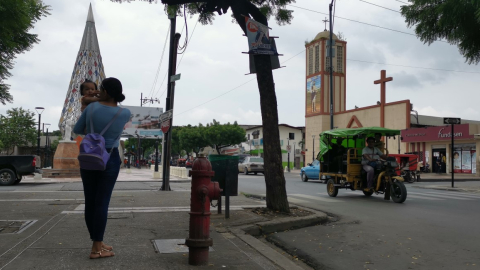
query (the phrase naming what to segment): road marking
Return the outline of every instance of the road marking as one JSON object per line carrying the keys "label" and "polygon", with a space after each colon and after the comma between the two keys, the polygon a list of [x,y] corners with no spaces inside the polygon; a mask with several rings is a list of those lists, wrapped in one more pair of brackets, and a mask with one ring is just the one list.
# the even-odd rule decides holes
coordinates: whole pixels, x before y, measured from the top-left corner
{"label": "road marking", "polygon": [[437,195],[433,194],[423,193],[409,192],[411,193],[407,193],[408,195],[413,194],[425,196],[437,197],[442,198],[451,199],[460,200],[464,200],[468,201],[475,200],[472,198],[466,198],[454,197],[450,195]]}
{"label": "road marking", "polygon": [[411,197],[413,198],[427,200],[443,200],[445,199],[433,198],[427,197],[415,195],[410,194],[412,193],[407,193],[407,199],[411,198]]}
{"label": "road marking", "polygon": [[326,202],[345,202],[343,201],[338,199],[322,198],[324,197],[315,196],[300,194],[291,194],[291,196],[293,196],[297,197],[310,199],[315,200]]}
{"label": "road marking", "polygon": [[[189,206],[184,207],[124,207],[114,208],[116,207],[109,208],[108,214],[115,213],[152,213],[175,212],[187,212],[191,210]],[[267,206],[263,203],[255,205],[242,205],[230,206],[230,210],[242,210],[246,208],[266,207]],[[85,205],[81,204],[72,211],[63,211],[62,214],[83,214]],[[210,210],[211,212],[217,209],[212,207]]]}
{"label": "road marking", "polygon": [[[480,199],[480,196],[475,195],[465,194],[451,193],[453,194],[449,194],[449,195],[456,196],[465,197],[469,198]],[[426,192],[429,193],[434,194],[447,195],[447,193],[433,192]]]}

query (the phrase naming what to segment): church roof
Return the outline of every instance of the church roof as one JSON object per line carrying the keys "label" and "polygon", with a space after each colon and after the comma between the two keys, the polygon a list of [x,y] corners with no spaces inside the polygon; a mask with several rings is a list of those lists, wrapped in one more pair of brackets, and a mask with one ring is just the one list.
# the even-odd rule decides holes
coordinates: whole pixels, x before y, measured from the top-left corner
{"label": "church roof", "polygon": [[76,122],[81,114],[80,93],[80,85],[87,79],[96,83],[97,87],[105,77],[104,68],[95,27],[95,22],[91,5],[90,3],[85,27],[79,50],[75,62],[65,101],[59,122],[59,127],[62,133],[67,122],[69,120]]}
{"label": "church roof", "polygon": [[[313,42],[315,40],[319,40],[323,38],[328,39],[330,39],[330,32],[326,30],[325,30],[322,32],[318,33],[314,39],[313,38]],[[337,36],[333,33],[332,37],[334,40],[338,40]]]}

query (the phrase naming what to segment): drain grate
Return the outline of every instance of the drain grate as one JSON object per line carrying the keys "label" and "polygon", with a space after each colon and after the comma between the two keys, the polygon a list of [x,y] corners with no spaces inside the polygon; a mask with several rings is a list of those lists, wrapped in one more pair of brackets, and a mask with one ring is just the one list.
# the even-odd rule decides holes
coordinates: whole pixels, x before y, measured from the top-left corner
{"label": "drain grate", "polygon": [[19,234],[21,233],[36,222],[38,221],[36,220],[0,220],[0,234]]}
{"label": "drain grate", "polygon": [[[157,253],[187,253],[189,252],[189,248],[185,245],[185,239],[160,239],[158,240],[152,240],[154,246]],[[214,251],[213,247],[209,247],[209,252]]]}

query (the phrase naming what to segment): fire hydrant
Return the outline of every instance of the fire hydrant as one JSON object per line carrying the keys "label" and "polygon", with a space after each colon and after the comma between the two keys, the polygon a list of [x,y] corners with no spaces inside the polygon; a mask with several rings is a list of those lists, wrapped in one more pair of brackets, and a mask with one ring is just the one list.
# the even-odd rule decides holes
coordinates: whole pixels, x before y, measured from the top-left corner
{"label": "fire hydrant", "polygon": [[192,176],[191,197],[190,223],[189,230],[189,237],[186,241],[186,244],[189,248],[189,265],[207,265],[208,261],[209,247],[213,245],[213,241],[209,236],[210,214],[210,204],[212,200],[219,200],[221,190],[219,187],[218,182],[211,182],[211,179],[214,175],[211,164],[206,157],[199,157],[194,161],[191,172],[189,170],[189,176]]}

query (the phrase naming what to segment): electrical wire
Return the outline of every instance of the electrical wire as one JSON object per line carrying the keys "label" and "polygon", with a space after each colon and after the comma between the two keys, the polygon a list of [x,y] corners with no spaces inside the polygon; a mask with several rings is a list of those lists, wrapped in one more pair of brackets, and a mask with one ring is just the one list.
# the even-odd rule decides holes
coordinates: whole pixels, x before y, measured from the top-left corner
{"label": "electrical wire", "polygon": [[396,10],[385,7],[372,3],[362,0],[359,0],[359,1],[372,5],[385,9],[395,12],[400,13],[402,13]]}
{"label": "electrical wire", "polygon": [[395,1],[409,5],[409,3],[407,3],[397,0],[395,0]]}
{"label": "electrical wire", "polygon": [[[408,35],[417,37],[416,36],[415,34],[402,31],[384,27],[372,24],[359,21],[342,17],[338,16],[335,17],[337,18],[353,22],[370,26],[387,30],[391,31]],[[288,5],[299,9],[300,9],[308,11],[325,15],[330,15],[327,13],[325,13],[309,9],[293,5]],[[441,42],[448,43],[447,41],[437,40],[437,41]]]}
{"label": "electrical wire", "polygon": [[186,31],[186,36],[184,42],[184,44],[180,46],[180,44],[178,47],[179,51],[177,51],[177,54],[183,54],[185,51],[187,47],[188,43],[189,35],[188,31],[188,27],[186,13],[186,3],[184,6],[184,18],[185,24],[184,24]]}
{"label": "electrical wire", "polygon": [[[194,33],[197,25],[198,23],[198,19],[195,25],[191,35],[189,39],[191,40],[189,41],[190,43],[193,38]],[[183,58],[183,56],[186,54],[182,54],[182,55],[177,65],[177,69],[178,69]],[[159,100],[167,90],[169,88],[165,88],[165,89],[162,93],[158,98]],[[166,75],[165,73],[165,76],[162,82],[162,86],[165,79],[168,74],[168,71]],[[156,92],[155,97],[158,93],[158,90],[157,93]],[[186,51],[186,48],[185,49]]]}
{"label": "electrical wire", "polygon": [[[439,71],[452,72],[461,73],[476,74],[480,74],[480,72],[470,71],[451,70],[445,69],[440,69],[424,67],[413,66],[403,65],[392,64],[382,63],[367,61],[352,59],[348,59],[348,58],[345,60],[350,61],[368,63],[374,64],[403,67],[419,69],[432,70]],[[175,116],[177,116],[188,112],[193,110],[194,109],[202,106],[227,94],[251,82],[255,80],[255,78],[253,78],[237,86],[232,89],[225,92],[203,103],[191,108],[187,110],[174,115]],[[298,53],[284,61],[280,64],[283,64],[292,59],[305,52],[305,50],[303,50]]]}
{"label": "electrical wire", "polygon": [[168,39],[168,35],[170,31],[170,28],[168,28],[167,33],[165,40],[164,45],[162,52],[161,57],[159,64],[157,68],[157,70],[154,81],[152,87],[151,92],[150,90],[149,96],[153,96],[152,95],[155,90],[155,87],[157,82],[159,73],[161,68],[161,63],[162,65],[165,50],[167,41]]}

